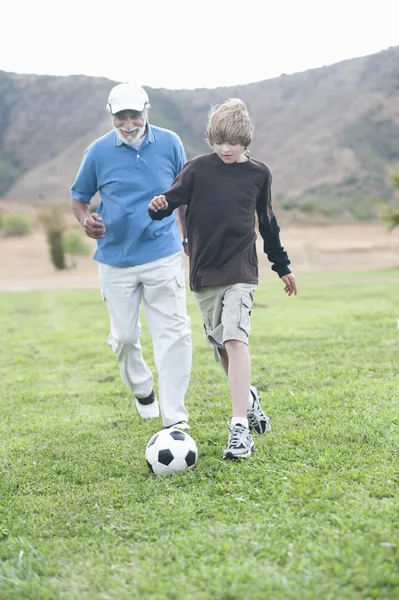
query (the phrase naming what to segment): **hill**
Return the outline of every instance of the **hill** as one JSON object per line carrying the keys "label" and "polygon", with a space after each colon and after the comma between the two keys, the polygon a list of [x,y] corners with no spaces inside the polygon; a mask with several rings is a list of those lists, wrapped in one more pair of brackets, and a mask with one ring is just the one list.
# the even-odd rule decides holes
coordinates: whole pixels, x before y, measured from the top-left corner
{"label": "hill", "polygon": [[[269,164],[273,171],[275,203],[287,209],[298,206],[309,212],[316,210],[328,215],[346,215],[358,218],[367,218],[373,215],[373,205],[378,197],[391,197],[387,170],[399,166],[399,47],[394,47],[377,54],[349,60],[321,68],[237,87],[177,91],[147,88],[152,106],[150,116],[151,123],[176,130],[184,142],[188,156],[210,151],[203,138],[208,107],[229,97],[240,97],[247,103],[257,130],[251,150],[253,155]],[[57,77],[13,74],[0,71],[0,196],[6,199],[47,201],[55,199],[69,201],[69,190],[85,148],[90,142],[110,129],[110,121],[105,109],[108,92],[115,83],[107,79],[82,76]]]}

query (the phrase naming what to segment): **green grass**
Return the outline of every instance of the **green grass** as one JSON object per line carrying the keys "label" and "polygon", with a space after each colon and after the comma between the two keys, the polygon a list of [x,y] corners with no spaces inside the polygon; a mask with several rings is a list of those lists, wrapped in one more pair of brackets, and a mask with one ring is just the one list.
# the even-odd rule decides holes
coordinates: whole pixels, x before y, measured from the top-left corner
{"label": "green grass", "polygon": [[[128,600],[266,600],[399,599],[399,333],[396,325],[399,312],[399,272],[392,271],[299,276],[299,297],[287,298],[277,278],[263,281],[256,295],[250,346],[253,362],[253,383],[259,387],[273,426],[273,433],[255,439],[257,450],[252,458],[239,464],[221,460],[231,410],[226,383],[204,340],[197,306],[189,293],[189,310],[193,322],[194,362],[187,404],[200,455],[197,470],[159,479],[149,474],[144,459],[146,441],[161,427],[161,422],[140,422],[119,375],[116,359],[104,341],[109,331],[106,310],[98,292],[0,294],[0,412],[0,598],[10,600]],[[149,364],[153,364],[147,328],[142,337]]]}

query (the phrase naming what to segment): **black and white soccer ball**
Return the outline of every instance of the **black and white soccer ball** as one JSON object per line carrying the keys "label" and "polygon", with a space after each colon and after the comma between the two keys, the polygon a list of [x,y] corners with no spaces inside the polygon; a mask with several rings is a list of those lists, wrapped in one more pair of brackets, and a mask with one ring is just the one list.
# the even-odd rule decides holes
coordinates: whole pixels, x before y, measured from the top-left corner
{"label": "black and white soccer ball", "polygon": [[198,451],[196,443],[190,435],[183,431],[171,428],[173,429],[163,429],[151,437],[146,446],[146,461],[151,472],[156,475],[170,475],[174,473],[195,467],[198,459]]}

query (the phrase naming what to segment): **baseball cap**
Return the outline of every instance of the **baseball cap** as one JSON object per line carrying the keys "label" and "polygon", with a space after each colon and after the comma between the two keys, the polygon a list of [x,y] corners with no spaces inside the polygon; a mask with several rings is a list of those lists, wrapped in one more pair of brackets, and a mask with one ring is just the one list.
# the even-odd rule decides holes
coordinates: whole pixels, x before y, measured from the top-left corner
{"label": "baseball cap", "polygon": [[142,87],[132,83],[121,83],[112,88],[108,98],[107,111],[113,114],[123,110],[128,110],[143,111],[145,107],[150,101],[146,92]]}

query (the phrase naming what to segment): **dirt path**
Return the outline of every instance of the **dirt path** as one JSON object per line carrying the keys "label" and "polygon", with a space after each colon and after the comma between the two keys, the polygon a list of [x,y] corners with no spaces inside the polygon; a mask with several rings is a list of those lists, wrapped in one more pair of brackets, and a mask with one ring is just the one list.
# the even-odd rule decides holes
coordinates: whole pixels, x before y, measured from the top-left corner
{"label": "dirt path", "polygon": [[[399,267],[399,230],[389,234],[380,225],[336,225],[323,227],[287,227],[283,229],[282,236],[283,243],[289,252],[294,273],[348,270],[356,270]],[[98,288],[96,263],[90,258],[80,258],[77,262],[77,268],[60,271],[53,269],[49,257],[45,236],[37,231],[34,235],[24,238],[0,238],[0,291],[57,290],[92,289]],[[270,264],[259,246],[260,275],[274,275],[270,269]]]}

